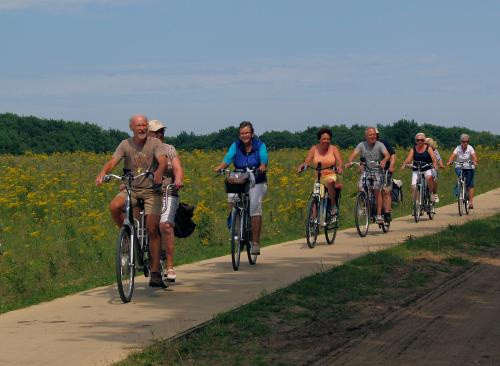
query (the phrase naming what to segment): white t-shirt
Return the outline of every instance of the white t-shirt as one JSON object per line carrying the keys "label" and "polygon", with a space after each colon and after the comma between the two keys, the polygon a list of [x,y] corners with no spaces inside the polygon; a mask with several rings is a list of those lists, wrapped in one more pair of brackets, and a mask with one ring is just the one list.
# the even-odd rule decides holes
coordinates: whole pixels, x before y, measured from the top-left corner
{"label": "white t-shirt", "polygon": [[[456,154],[456,163],[465,162],[471,160],[472,160],[472,154],[476,154],[472,146],[468,145],[465,151],[464,152],[460,144],[459,146],[455,147],[454,154]],[[463,167],[465,169],[473,169],[476,167],[471,163],[467,164],[464,164]],[[455,167],[459,167],[458,163]]]}

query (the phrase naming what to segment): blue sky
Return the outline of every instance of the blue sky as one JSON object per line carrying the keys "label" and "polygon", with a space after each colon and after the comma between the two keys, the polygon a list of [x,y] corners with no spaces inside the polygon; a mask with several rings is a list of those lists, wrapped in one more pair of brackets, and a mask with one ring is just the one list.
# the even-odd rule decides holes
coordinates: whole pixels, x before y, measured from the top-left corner
{"label": "blue sky", "polygon": [[269,130],[302,130],[311,125],[392,123],[403,117],[417,121],[447,126],[456,125],[500,133],[500,1],[428,1],[380,0],[376,1],[214,0],[143,0],[0,0],[0,111],[58,119],[94,122],[102,126],[127,130],[128,116],[139,112],[168,124],[167,134],[174,135],[183,130],[204,133],[237,124],[242,120],[252,120],[258,133]]}

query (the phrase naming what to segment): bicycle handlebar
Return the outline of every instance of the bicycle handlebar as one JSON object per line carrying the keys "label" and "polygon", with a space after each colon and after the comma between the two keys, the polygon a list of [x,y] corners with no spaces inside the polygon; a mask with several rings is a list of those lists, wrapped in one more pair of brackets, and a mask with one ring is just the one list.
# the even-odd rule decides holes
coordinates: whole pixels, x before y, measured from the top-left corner
{"label": "bicycle handlebar", "polygon": [[299,174],[303,172],[308,169],[313,169],[316,171],[331,170],[337,173],[339,173],[339,171],[337,167],[333,165],[331,166],[326,167],[316,166],[316,167],[309,165],[302,165],[302,169],[299,172]]}
{"label": "bicycle handlebar", "polygon": [[421,168],[432,167],[433,165],[429,163],[424,163],[418,162],[418,164],[404,164],[404,167],[408,168],[412,168],[416,169]]}
{"label": "bicycle handlebar", "polygon": [[125,174],[121,176],[114,174],[107,174],[103,177],[103,181],[108,183],[111,179],[111,178],[119,180],[124,181],[128,178],[132,180],[134,180],[143,176],[154,177],[153,173],[149,171],[140,174],[136,176],[134,176],[130,173],[125,173]]}

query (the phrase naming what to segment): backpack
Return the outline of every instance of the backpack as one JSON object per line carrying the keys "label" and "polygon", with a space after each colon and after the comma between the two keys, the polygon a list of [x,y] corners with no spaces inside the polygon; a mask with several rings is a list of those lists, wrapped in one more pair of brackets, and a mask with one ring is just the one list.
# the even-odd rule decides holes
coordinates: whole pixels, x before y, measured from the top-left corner
{"label": "backpack", "polygon": [[393,184],[391,192],[391,197],[393,202],[401,202],[403,201],[403,197],[402,188],[403,183],[402,181],[397,179],[393,179]]}
{"label": "backpack", "polygon": [[174,233],[175,237],[180,238],[185,238],[189,236],[195,231],[196,225],[192,219],[194,212],[195,206],[191,205],[181,202],[178,207],[174,221]]}

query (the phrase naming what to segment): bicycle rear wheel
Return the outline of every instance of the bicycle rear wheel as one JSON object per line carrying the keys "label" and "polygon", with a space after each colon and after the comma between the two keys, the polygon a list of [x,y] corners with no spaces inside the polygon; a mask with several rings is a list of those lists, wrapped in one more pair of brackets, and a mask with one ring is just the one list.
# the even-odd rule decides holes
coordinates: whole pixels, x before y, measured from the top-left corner
{"label": "bicycle rear wheel", "polygon": [[327,214],[327,220],[328,224],[325,227],[325,236],[326,240],[329,245],[333,244],[335,240],[338,227],[339,227],[340,215],[340,190],[336,188],[336,198],[337,214],[333,218],[330,214],[330,207],[328,207]]}
{"label": "bicycle rear wheel", "polygon": [[338,214],[337,217],[337,221],[332,223],[327,224],[325,227],[325,237],[327,244],[331,245],[332,244],[333,244],[335,240],[338,227]]}
{"label": "bicycle rear wheel", "polygon": [[116,247],[116,255],[115,259],[116,269],[116,275],[119,295],[123,303],[127,303],[131,300],[134,288],[135,270],[135,264],[131,261],[132,251],[132,239],[129,227],[123,226],[120,231]]}
{"label": "bicycle rear wheel", "polygon": [[388,232],[390,227],[391,219],[389,219],[387,215],[385,213],[382,215],[384,218],[384,222],[381,224],[379,224],[380,227],[384,233],[386,233]]}
{"label": "bicycle rear wheel", "polygon": [[237,209],[233,209],[232,215],[231,228],[231,254],[232,264],[233,270],[238,271],[240,262],[241,249],[243,237],[242,234],[242,225],[240,211]]}
{"label": "bicycle rear wheel", "polygon": [[370,217],[370,209],[367,201],[368,201],[366,194],[363,192],[359,192],[356,200],[355,211],[355,222],[358,233],[361,237],[365,237],[367,234],[369,225]]}
{"label": "bicycle rear wheel", "polygon": [[308,213],[306,225],[306,237],[307,243],[310,248],[314,248],[317,238],[319,231],[319,203],[317,197],[311,197],[309,201],[307,211]]}
{"label": "bicycle rear wheel", "polygon": [[466,186],[464,189],[464,208],[465,214],[469,215],[469,197],[468,192]]}

